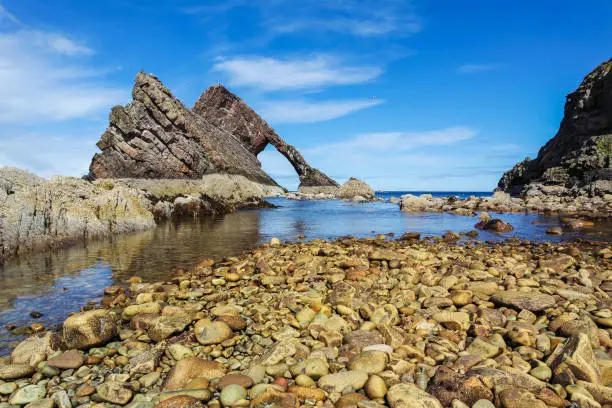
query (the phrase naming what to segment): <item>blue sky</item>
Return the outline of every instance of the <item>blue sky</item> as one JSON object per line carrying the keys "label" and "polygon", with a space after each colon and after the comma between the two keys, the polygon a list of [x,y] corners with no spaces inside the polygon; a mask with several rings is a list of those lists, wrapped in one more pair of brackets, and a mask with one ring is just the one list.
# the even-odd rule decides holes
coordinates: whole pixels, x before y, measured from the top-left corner
{"label": "blue sky", "polygon": [[[189,107],[206,88],[219,80],[257,110],[290,143],[296,145],[310,163],[342,182],[352,175],[363,179],[379,190],[492,190],[503,172],[525,156],[535,157],[540,146],[553,136],[562,117],[565,95],[575,89],[586,74],[612,55],[612,25],[603,23],[612,19],[612,1],[592,0],[587,4],[566,0],[517,1],[389,0],[229,0],[225,1],[165,0],[150,1],[118,0],[87,2],[80,0],[0,0],[0,164],[26,168],[47,177],[54,174],[79,175],[86,173],[96,143],[107,124],[108,113],[113,105],[129,103],[133,78],[140,69],[154,73]],[[276,152],[268,149],[259,156],[266,170],[283,185],[294,189],[299,181],[288,163]]]}

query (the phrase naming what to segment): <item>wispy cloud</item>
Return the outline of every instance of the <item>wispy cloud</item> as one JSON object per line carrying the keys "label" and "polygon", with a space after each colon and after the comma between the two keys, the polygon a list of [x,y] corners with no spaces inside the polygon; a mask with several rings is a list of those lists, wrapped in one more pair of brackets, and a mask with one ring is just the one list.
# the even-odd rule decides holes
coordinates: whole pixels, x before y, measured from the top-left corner
{"label": "wispy cloud", "polygon": [[221,72],[227,75],[229,84],[236,86],[246,86],[266,90],[300,89],[315,88],[323,86],[355,84],[367,82],[376,78],[384,71],[380,68],[373,66],[349,66],[341,64],[337,59],[329,56],[314,56],[310,58],[278,59],[259,56],[251,56],[249,57],[221,58],[213,65],[213,71]]}
{"label": "wispy cloud", "polygon": [[122,92],[99,82],[100,77],[106,73],[96,68],[89,68],[85,59],[95,53],[92,49],[75,41],[64,35],[45,31],[20,29],[14,32],[0,34],[0,88],[2,96],[0,100],[0,123],[19,123],[26,122],[41,123],[51,121],[60,121],[84,117],[93,113],[108,109],[111,105],[121,100]]}
{"label": "wispy cloud", "polygon": [[269,16],[268,23],[272,30],[279,33],[316,32],[333,32],[363,37],[383,36],[388,34],[409,35],[422,31],[422,20],[418,17],[409,1],[389,0],[331,0],[329,1],[306,1],[299,5],[297,11],[290,9],[283,13],[276,8],[273,15]]}
{"label": "wispy cloud", "polygon": [[321,102],[303,101],[283,101],[265,102],[261,107],[260,111],[263,118],[272,123],[311,123],[325,121],[338,118],[357,111],[378,105],[384,102],[383,100],[339,100],[337,101],[325,101]]}
{"label": "wispy cloud", "polygon": [[21,22],[12,14],[7,10],[0,4],[0,24],[4,22],[4,21],[8,21],[12,23],[17,25],[21,25]]}
{"label": "wispy cloud", "polygon": [[[479,131],[470,127],[455,126],[446,128],[416,131],[381,132],[357,135],[338,142],[328,143],[311,147],[297,146],[313,166],[321,169],[341,183],[352,176],[363,179],[374,187],[391,190],[451,190],[459,188],[454,184],[460,180],[461,189],[481,189],[484,184],[494,186],[501,173],[499,163],[487,162],[482,155],[491,148],[479,143]],[[283,180],[290,189],[297,188],[298,181],[292,168],[279,153],[267,149],[259,155],[265,170]]]}
{"label": "wispy cloud", "polygon": [[423,24],[422,20],[415,11],[411,1],[405,0],[302,0],[298,2],[291,0],[276,0],[256,2],[245,0],[230,0],[216,5],[200,5],[189,7],[183,7],[181,11],[188,14],[199,15],[208,20],[215,14],[224,13],[234,8],[245,7],[256,9],[260,14],[261,25],[264,30],[272,34],[323,33],[332,32],[361,37],[373,37],[391,34],[404,36],[413,34],[421,31]]}
{"label": "wispy cloud", "polygon": [[405,132],[382,132],[378,133],[362,134],[350,139],[323,145],[308,149],[306,150],[311,154],[319,154],[331,151],[343,151],[374,152],[378,154],[382,152],[399,152],[411,150],[427,146],[442,146],[455,144],[472,138],[477,134],[476,130],[466,127],[452,127],[437,130]]}
{"label": "wispy cloud", "polygon": [[35,132],[22,129],[4,129],[0,141],[0,166],[11,166],[29,170],[44,177],[49,177],[55,175],[68,175],[78,177],[86,173],[92,156],[97,150],[95,144],[98,138],[96,129],[80,128],[78,132],[72,131],[66,131],[59,134],[52,132]]}
{"label": "wispy cloud", "polygon": [[475,63],[476,64],[465,64],[458,67],[456,71],[461,74],[473,74],[491,71],[499,69],[502,65],[497,63],[479,64]]}

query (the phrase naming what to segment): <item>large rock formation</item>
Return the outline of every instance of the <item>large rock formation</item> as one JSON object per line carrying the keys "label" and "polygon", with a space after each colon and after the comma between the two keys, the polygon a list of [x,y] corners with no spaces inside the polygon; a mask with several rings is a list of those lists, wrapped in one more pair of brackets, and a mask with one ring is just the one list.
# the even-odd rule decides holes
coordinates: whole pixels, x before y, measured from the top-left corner
{"label": "large rock formation", "polygon": [[275,185],[274,181],[262,170],[260,162],[235,136],[216,127],[183,105],[156,77],[140,72],[136,77],[132,95],[134,101],[124,107],[120,106],[114,107],[110,115],[110,124],[97,146],[103,151],[94,156],[90,168],[91,178],[139,178],[162,179],[197,179],[206,174],[220,173],[225,174],[240,174],[250,179],[264,184]]}
{"label": "large rock formation", "polygon": [[197,179],[209,174],[227,174],[242,175],[256,182],[266,185],[277,185],[261,168],[261,164],[256,156],[270,143],[291,162],[299,176],[303,186],[338,186],[335,182],[316,169],[311,168],[298,151],[292,146],[287,144],[264,120],[239,98],[220,85],[213,86],[203,93],[192,110],[184,106],[156,77],[141,72],[136,76],[132,102],[125,107],[115,106],[110,115],[110,125],[97,144],[102,152],[95,155],[90,166],[90,178]]}
{"label": "large rock formation", "polygon": [[300,189],[304,190],[310,188],[320,190],[331,189],[331,191],[338,187],[337,183],[317,169],[311,167],[297,150],[282,139],[269,124],[265,121],[240,98],[219,84],[207,89],[200,97],[196,103],[193,110],[212,124],[240,138],[241,142],[252,154],[257,155],[265,149],[268,144],[273,145],[292,164],[300,179]]}
{"label": "large rock formation", "polygon": [[612,148],[612,59],[603,63],[587,76],[576,90],[567,96],[565,107],[565,114],[557,134],[541,148],[535,160],[525,159],[503,175],[498,185],[498,189],[514,194],[537,195],[541,194],[556,195],[602,195],[612,193],[612,170],[611,166]]}

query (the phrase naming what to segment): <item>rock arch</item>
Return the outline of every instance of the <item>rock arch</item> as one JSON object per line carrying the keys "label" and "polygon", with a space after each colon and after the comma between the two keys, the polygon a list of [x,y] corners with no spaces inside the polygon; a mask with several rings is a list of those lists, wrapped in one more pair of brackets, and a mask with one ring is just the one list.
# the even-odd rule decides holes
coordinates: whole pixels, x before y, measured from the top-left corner
{"label": "rock arch", "polygon": [[141,72],[136,77],[132,93],[133,101],[125,107],[117,106],[112,109],[109,119],[110,123],[97,145],[103,151],[94,155],[90,167],[89,178],[112,178],[195,179],[211,173],[240,174],[254,181],[275,186],[275,181],[261,169],[261,164],[256,156],[270,143],[289,160],[300,178],[300,190],[308,192],[331,192],[337,188],[337,183],[317,169],[311,167],[300,153],[292,146],[288,144],[254,111],[241,99],[220,84],[210,87],[200,96],[193,109],[186,108],[155,76]]}

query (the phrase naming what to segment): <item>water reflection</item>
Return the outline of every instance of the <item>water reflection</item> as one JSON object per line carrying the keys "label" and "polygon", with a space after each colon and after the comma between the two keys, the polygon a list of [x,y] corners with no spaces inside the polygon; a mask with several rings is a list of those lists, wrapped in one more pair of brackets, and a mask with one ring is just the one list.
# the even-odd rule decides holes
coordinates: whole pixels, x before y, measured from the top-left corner
{"label": "water reflection", "polygon": [[[420,232],[425,235],[440,235],[448,230],[459,231],[472,231],[475,218],[442,214],[402,214],[396,204],[382,203],[357,204],[332,201],[290,201],[283,199],[272,199],[281,208],[248,211],[217,217],[210,217],[160,225],[156,229],[45,253],[32,254],[9,262],[0,268],[0,324],[28,325],[36,321],[47,326],[61,322],[72,311],[76,311],[90,300],[99,299],[104,287],[137,275],[148,281],[165,279],[177,268],[189,269],[205,258],[218,259],[239,254],[275,237],[291,241],[303,234],[307,240],[315,238],[332,238],[344,235],[352,235],[362,237],[391,232],[398,236],[407,231]],[[560,223],[557,218],[537,215],[504,214],[499,217],[515,226],[515,231],[502,237],[484,231],[478,238],[482,240],[497,240],[512,236],[535,240],[550,240],[573,239],[582,233],[572,233],[559,238],[545,235],[546,227]],[[6,352],[8,343],[19,339],[0,326],[0,355]],[[601,223],[593,232],[596,239],[607,239],[610,223]],[[34,310],[44,313],[42,319],[34,320],[28,315]]]}

